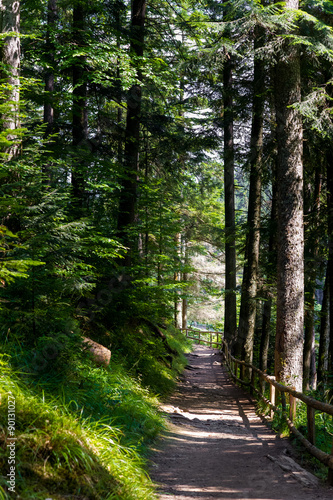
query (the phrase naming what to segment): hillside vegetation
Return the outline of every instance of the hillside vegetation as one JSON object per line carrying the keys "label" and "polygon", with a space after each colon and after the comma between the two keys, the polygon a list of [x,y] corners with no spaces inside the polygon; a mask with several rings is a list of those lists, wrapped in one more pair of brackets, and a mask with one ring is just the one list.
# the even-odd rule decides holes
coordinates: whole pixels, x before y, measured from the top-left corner
{"label": "hillside vegetation", "polygon": [[[73,340],[72,351],[74,360],[70,365],[59,362],[58,366],[45,367],[42,371],[29,370],[26,352],[7,344],[2,350],[0,359],[2,375],[0,385],[1,396],[0,415],[1,426],[0,443],[0,459],[1,479],[0,498],[43,499],[114,499],[131,500],[155,498],[154,489],[144,467],[147,446],[163,428],[164,420],[158,410],[158,396],[163,397],[173,388],[174,380],[184,364],[184,358],[176,353],[187,348],[184,339],[170,331],[166,332],[168,347],[158,346],[149,327],[137,325],[136,331],[131,330],[128,326],[119,333],[125,343],[127,335],[133,340],[126,354],[119,350],[113,353],[110,365],[106,368],[97,366],[80,344],[79,339]],[[7,493],[9,467],[8,396],[15,401],[15,494]],[[168,351],[170,345],[173,351],[172,360]]]}

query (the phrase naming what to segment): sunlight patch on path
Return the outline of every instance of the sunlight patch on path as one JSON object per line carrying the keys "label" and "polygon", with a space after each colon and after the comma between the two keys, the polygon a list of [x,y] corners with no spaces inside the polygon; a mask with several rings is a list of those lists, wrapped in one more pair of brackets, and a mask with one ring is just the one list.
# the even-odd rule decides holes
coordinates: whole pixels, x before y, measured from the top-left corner
{"label": "sunlight patch on path", "polygon": [[160,408],[169,418],[170,423],[163,439],[156,447],[152,461],[151,476],[160,489],[159,500],[332,500],[333,496],[332,492],[322,488],[305,488],[295,480],[295,476],[281,470],[268,456],[279,457],[288,444],[265,426],[257,415],[249,396],[231,382],[224,368],[221,367],[221,358],[217,350],[196,346],[196,353],[188,356],[190,369],[186,370],[185,376],[168,403]]}

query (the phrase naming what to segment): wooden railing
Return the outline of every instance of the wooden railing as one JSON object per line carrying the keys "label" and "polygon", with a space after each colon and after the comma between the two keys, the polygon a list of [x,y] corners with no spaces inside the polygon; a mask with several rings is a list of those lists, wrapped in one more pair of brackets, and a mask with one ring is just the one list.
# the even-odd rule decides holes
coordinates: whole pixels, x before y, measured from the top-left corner
{"label": "wooden railing", "polygon": [[[285,386],[277,382],[274,376],[270,376],[260,370],[254,366],[232,356],[227,343],[223,338],[223,332],[213,332],[201,331],[201,334],[196,331],[194,336],[192,329],[184,329],[186,332],[186,336],[200,343],[205,343],[211,345],[216,345],[220,348],[231,376],[236,381],[250,389],[251,394],[256,393],[271,409],[271,419],[273,416],[274,412],[282,413],[291,432],[299,439],[306,449],[322,463],[328,467],[328,483],[333,486],[333,442],[331,454],[326,453],[315,446],[315,411],[328,414],[333,417],[333,405],[322,402],[297,391],[292,387]],[[307,408],[307,438],[293,425],[296,418],[297,406],[297,399],[306,404]],[[269,383],[269,399],[265,397],[264,393],[265,382]],[[282,410],[276,406],[277,395],[280,394]],[[205,340],[207,335],[212,333],[217,337],[214,343],[211,336],[209,341]],[[289,400],[289,414],[287,411],[286,394]],[[205,339],[201,338],[205,335]],[[259,386],[261,390],[256,387]]]}
{"label": "wooden railing", "polygon": [[223,333],[218,331],[209,331],[190,328],[183,328],[180,330],[185,332],[187,338],[194,340],[200,344],[206,344],[211,347],[215,347],[220,348],[221,347],[223,338]]}

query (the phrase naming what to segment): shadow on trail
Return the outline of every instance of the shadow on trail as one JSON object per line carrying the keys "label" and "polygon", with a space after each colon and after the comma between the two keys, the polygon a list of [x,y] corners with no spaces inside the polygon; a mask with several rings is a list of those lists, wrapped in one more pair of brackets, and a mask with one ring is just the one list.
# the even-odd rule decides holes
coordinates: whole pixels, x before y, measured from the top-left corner
{"label": "shadow on trail", "polygon": [[265,500],[328,500],[333,498],[332,491],[326,488],[305,488],[295,479],[295,475],[282,471],[277,464],[268,459],[267,455],[278,456],[289,446],[287,442],[281,439],[263,424],[255,412],[254,406],[247,394],[231,382],[226,371],[221,365],[221,357],[218,351],[198,345],[194,354],[188,356],[191,369],[185,371],[185,375],[176,392],[163,408],[171,421],[169,428],[152,456],[151,477],[159,487],[160,500],[191,500],[195,499],[210,500],[234,500],[238,499]]}
{"label": "shadow on trail", "polygon": [[[189,424],[176,432],[168,432],[166,436],[168,455],[163,462],[163,471],[159,471],[159,481],[168,487],[162,488],[165,493],[172,493],[175,498],[180,497],[212,499],[239,499],[243,498],[254,499],[277,499],[286,500],[285,491],[281,494],[275,492],[272,496],[272,491],[279,483],[280,477],[273,479],[270,474],[273,465],[263,455],[258,463],[258,444],[251,440],[239,443],[239,439],[244,441],[244,431],[233,427],[231,436],[227,437],[225,429],[221,428],[219,433],[215,423],[214,430],[204,430],[194,425]],[[239,455],[243,458],[240,462]],[[289,490],[287,480],[286,485]]]}

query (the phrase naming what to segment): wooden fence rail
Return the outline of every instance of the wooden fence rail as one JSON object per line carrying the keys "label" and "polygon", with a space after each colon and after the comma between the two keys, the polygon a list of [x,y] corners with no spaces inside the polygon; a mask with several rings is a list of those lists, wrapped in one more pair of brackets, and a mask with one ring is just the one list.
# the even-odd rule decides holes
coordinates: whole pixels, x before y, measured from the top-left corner
{"label": "wooden fence rail", "polygon": [[[182,328],[181,331],[185,331],[187,338],[197,341],[200,345],[202,343],[207,344],[211,347],[215,346],[220,347],[222,343],[223,337],[223,333],[215,331],[197,330],[189,328]],[[206,336],[209,336],[209,340],[207,340]],[[215,341],[213,339],[215,335]]]}
{"label": "wooden fence rail", "polygon": [[[282,385],[276,381],[274,376],[270,376],[260,370],[254,366],[243,361],[235,358],[231,355],[227,342],[223,338],[223,333],[210,331],[196,330],[187,328],[181,330],[186,332],[186,337],[194,340],[200,344],[204,343],[211,346],[215,345],[220,348],[232,378],[243,385],[249,387],[251,394],[256,393],[271,409],[271,419],[275,411],[281,413],[281,409],[276,406],[277,395],[280,394],[282,405],[282,413],[291,432],[298,437],[307,450],[328,468],[328,483],[333,486],[333,442],[331,454],[326,453],[315,446],[315,410],[325,413],[333,417],[333,405],[322,402],[304,394],[296,391],[295,388]],[[307,407],[307,433],[308,439],[294,426],[293,422],[296,418],[297,408],[297,400],[304,402]],[[270,389],[270,396],[268,400],[263,393],[264,382],[268,382]],[[289,397],[289,416],[286,410],[286,393]],[[259,379],[261,391],[256,388],[256,375]],[[245,368],[247,368],[247,378],[245,375]],[[209,334],[209,340],[206,339]]]}

